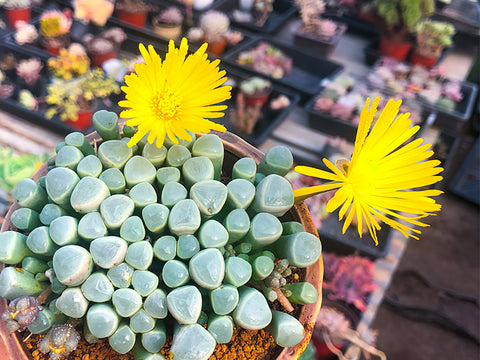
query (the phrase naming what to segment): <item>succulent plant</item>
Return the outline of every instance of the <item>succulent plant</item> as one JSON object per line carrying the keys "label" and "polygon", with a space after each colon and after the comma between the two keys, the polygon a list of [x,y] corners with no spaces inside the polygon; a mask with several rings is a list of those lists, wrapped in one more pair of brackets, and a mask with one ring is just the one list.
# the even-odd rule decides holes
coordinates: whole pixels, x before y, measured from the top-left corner
{"label": "succulent plant", "polygon": [[9,9],[22,9],[29,8],[31,5],[32,1],[30,0],[5,0],[3,4],[3,6]]}
{"label": "succulent plant", "polygon": [[247,134],[251,134],[257,122],[261,116],[261,108],[262,106],[258,104],[254,106],[246,106],[245,101],[245,97],[243,93],[238,93],[236,99],[236,107],[230,111],[230,115],[231,121],[236,131],[240,133]]}
{"label": "succulent plant", "polygon": [[7,329],[11,332],[22,331],[35,320],[38,314],[39,310],[39,305],[36,298],[27,296],[22,296],[11,301],[8,305],[7,311],[2,314],[1,318],[6,324]]}
{"label": "succulent plant", "polygon": [[[7,250],[0,253],[0,261],[21,267],[7,266],[0,274],[0,295],[10,301],[12,308],[20,302],[18,296],[37,296],[50,286],[53,294],[38,315],[46,319],[42,332],[48,332],[40,343],[40,351],[56,359],[71,352],[77,345],[79,336],[73,326],[65,324],[66,316],[85,321],[84,334],[91,342],[98,338],[107,338],[111,347],[120,354],[134,349],[133,356],[141,360],[146,353],[159,353],[171,331],[164,324],[175,324],[170,354],[176,359],[208,360],[217,344],[227,344],[232,338],[234,324],[251,331],[269,327],[276,342],[282,346],[294,346],[305,338],[303,326],[290,314],[272,310],[261,291],[269,286],[281,299],[302,304],[316,301],[317,294],[313,285],[306,283],[289,284],[287,276],[297,277],[295,268],[311,266],[321,254],[321,244],[317,237],[306,232],[300,223],[279,220],[293,205],[293,189],[284,176],[292,166],[293,158],[287,148],[280,146],[270,149],[258,166],[252,158],[242,158],[232,166],[232,181],[220,182],[224,151],[222,141],[213,133],[176,144],[167,139],[161,149],[142,140],[133,149],[127,146],[128,136],[134,136],[135,129],[124,126],[123,139],[118,127],[116,114],[103,110],[94,114],[93,121],[97,132],[104,140],[93,147],[81,133],[68,134],[58,148],[47,175],[38,183],[30,179],[21,180],[11,193],[21,207],[11,217],[19,230],[0,233],[0,240]],[[198,324],[202,310],[208,312],[208,328]],[[63,315],[47,317],[48,312]],[[269,230],[268,237],[263,230],[266,226]]]}
{"label": "succulent plant", "polygon": [[76,78],[86,73],[90,67],[90,61],[83,46],[77,43],[74,43],[70,45],[68,49],[60,49],[58,57],[53,57],[48,60],[48,66],[50,71],[54,77],[69,80]]}
{"label": "succulent plant", "polygon": [[177,7],[171,6],[164,10],[159,13],[155,18],[161,23],[173,25],[177,25],[182,24],[184,17],[182,13]]}
{"label": "succulent plant", "polygon": [[449,23],[438,21],[427,20],[419,23],[416,28],[417,34],[417,47],[416,51],[423,56],[437,58],[441,55],[443,48],[452,45],[452,39],[455,33],[455,29],[453,25]]}
{"label": "succulent plant", "polygon": [[458,102],[462,100],[463,98],[463,94],[461,88],[460,83],[456,81],[446,81],[443,85],[442,89],[442,93],[449,99],[453,100],[454,102]]}
{"label": "succulent plant", "polygon": [[25,22],[17,22],[16,25],[17,29],[13,36],[16,43],[20,45],[23,45],[29,43],[33,43],[38,37],[38,33],[35,26],[31,24],[29,24]]}
{"label": "succulent plant", "polygon": [[269,91],[271,87],[271,83],[269,80],[258,77],[252,77],[240,83],[240,90],[245,94],[252,96],[262,94],[264,94]]}
{"label": "succulent plant", "polygon": [[254,0],[253,2],[252,11],[254,20],[254,24],[259,27],[262,27],[268,19],[273,10],[273,6],[274,0]]}
{"label": "succulent plant", "polygon": [[205,41],[214,43],[222,40],[229,29],[230,23],[228,16],[224,13],[219,11],[213,10],[209,10],[200,17],[199,25],[202,30],[204,34]]}
{"label": "succulent plant", "polygon": [[119,93],[120,90],[118,85],[112,77],[105,77],[104,73],[102,69],[96,68],[85,73],[78,78],[70,81],[66,81],[57,79],[47,87],[47,92],[46,103],[50,106],[45,115],[50,118],[57,114],[62,121],[70,120],[75,121],[78,117],[79,110],[90,110],[90,104],[88,103],[96,98],[104,98],[113,93]]}
{"label": "succulent plant", "polygon": [[281,78],[289,74],[292,68],[292,59],[284,54],[282,51],[267,43],[262,41],[256,47],[246,51],[241,52],[237,58],[237,62],[245,66],[251,67],[257,71],[275,78]]}
{"label": "succulent plant", "polygon": [[145,0],[117,0],[115,4],[116,8],[119,9],[133,13],[140,12],[148,11],[152,10],[152,6],[148,4],[147,4]]}
{"label": "succulent plant", "polygon": [[80,336],[72,325],[53,325],[46,335],[42,340],[39,345],[39,349],[43,354],[49,353],[51,360],[57,360],[64,356],[69,354],[76,349],[77,346],[80,339]]}
{"label": "succulent plant", "polygon": [[85,23],[89,23],[90,21],[100,26],[104,26],[112,14],[114,9],[114,2],[109,0],[75,0],[72,2],[74,9],[74,14],[75,18],[81,20]]}
{"label": "succulent plant", "polygon": [[272,99],[271,103],[270,104],[270,109],[274,110],[278,110],[283,109],[289,106],[290,104],[291,103],[289,98],[285,95],[281,94],[276,98]]}
{"label": "succulent plant", "polygon": [[396,32],[403,28],[411,32],[415,32],[417,24],[425,17],[430,16],[435,9],[435,4],[434,0],[374,0],[371,4],[372,7],[384,22],[389,29],[396,29]]}
{"label": "succulent plant", "polygon": [[19,93],[18,98],[18,102],[23,106],[28,109],[33,110],[38,110],[39,102],[37,98],[28,90],[26,89],[21,89]]}
{"label": "succulent plant", "polygon": [[234,45],[235,45],[242,41],[244,37],[242,33],[238,31],[227,31],[226,35],[225,33],[225,38],[228,44],[233,46]]}
{"label": "succulent plant", "polygon": [[325,274],[324,289],[329,290],[328,298],[332,300],[339,299],[352,304],[360,310],[365,312],[367,297],[377,286],[373,283],[373,277],[374,263],[367,259],[357,255],[339,256],[332,254],[324,254],[325,268]]}
{"label": "succulent plant", "polygon": [[104,31],[98,35],[88,34],[83,37],[82,41],[85,45],[89,54],[92,55],[108,54],[109,53],[117,52],[121,45],[126,39],[126,34],[121,28],[115,27]]}
{"label": "succulent plant", "polygon": [[70,18],[66,16],[63,12],[56,10],[48,10],[43,13],[40,17],[40,33],[43,37],[50,38],[59,36],[67,34],[69,32],[72,22]]}
{"label": "succulent plant", "polygon": [[322,0],[296,0],[295,2],[300,9],[300,13],[302,21],[302,31],[308,33],[312,33],[322,38],[329,39],[335,35],[338,27],[336,23],[330,20],[326,19],[322,19],[321,15],[325,12],[325,2]]}
{"label": "succulent plant", "polygon": [[26,59],[22,60],[17,63],[16,68],[17,75],[24,79],[27,84],[31,84],[37,81],[40,77],[40,73],[43,68],[43,63],[39,59],[35,58]]}

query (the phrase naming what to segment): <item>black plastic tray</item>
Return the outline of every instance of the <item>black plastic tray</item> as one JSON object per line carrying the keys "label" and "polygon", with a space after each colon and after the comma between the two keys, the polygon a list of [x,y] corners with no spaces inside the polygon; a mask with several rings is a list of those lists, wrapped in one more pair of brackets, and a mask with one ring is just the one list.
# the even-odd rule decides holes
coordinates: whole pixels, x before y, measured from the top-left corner
{"label": "black plastic tray", "polygon": [[463,99],[457,103],[455,109],[452,111],[447,111],[439,108],[435,105],[426,101],[419,100],[425,108],[437,113],[437,117],[434,125],[443,129],[448,132],[455,133],[459,132],[464,127],[466,123],[471,117],[476,98],[478,87],[476,84],[468,82],[461,82],[461,91],[463,95]]}
{"label": "black plastic tray", "polygon": [[[269,100],[262,108],[262,114],[255,126],[253,131],[250,135],[240,132],[236,132],[230,120],[230,116],[229,115],[230,109],[226,109],[224,118],[215,119],[214,121],[224,125],[228,131],[235,133],[251,144],[257,147],[263,143],[270,134],[288,115],[300,100],[300,95],[293,91],[272,83],[272,92],[268,99],[270,100],[277,97],[282,94],[287,96],[290,101],[290,105],[283,109],[277,110],[271,110],[268,106]],[[227,77],[235,80],[238,86],[239,80],[244,80],[251,76],[249,73],[221,64],[220,67],[227,72]],[[230,107],[228,108],[235,106],[235,90],[231,93],[233,98],[224,103]]]}
{"label": "black plastic tray", "polygon": [[[108,21],[109,25],[120,27],[129,33],[146,39],[147,40],[151,40],[161,44],[168,44],[168,40],[161,37],[155,32],[152,25],[152,21],[154,14],[149,13],[145,26],[141,28],[129,24],[122,21],[117,18],[113,17]],[[252,35],[242,29],[241,30],[231,25],[230,29],[234,31],[240,31],[244,37],[242,41],[235,45],[227,45],[223,56],[237,47],[250,41],[253,37]],[[178,7],[185,15],[185,9],[181,7],[176,3],[164,3],[158,6],[161,8],[166,8],[170,6]],[[189,50],[192,52],[197,50],[201,44],[189,42]],[[184,25],[180,39],[176,43],[179,45],[181,37],[185,37],[187,36],[188,29]],[[198,18],[194,16],[194,23],[198,23]],[[214,55],[210,55],[211,58]]]}
{"label": "black plastic tray", "polygon": [[318,96],[317,94],[306,103],[305,108],[308,114],[308,121],[310,127],[332,136],[338,136],[344,138],[350,142],[354,142],[355,140],[357,130],[357,126],[351,123],[342,120],[332,116],[326,113],[316,110],[313,107]]}
{"label": "black plastic tray", "polygon": [[238,9],[238,0],[226,0],[217,4],[214,9],[224,12],[229,15],[231,22],[236,25],[247,29],[256,33],[261,32],[270,34],[275,32],[284,22],[297,12],[297,9],[294,5],[293,0],[275,0],[273,6],[273,10],[269,17],[263,26],[260,27],[250,23],[239,22],[234,19],[232,14],[235,9]]}
{"label": "black plastic tray", "polygon": [[[8,99],[4,99],[0,98],[0,109],[8,112],[23,119],[61,134],[67,134],[74,131],[80,131],[86,134],[93,131],[93,126],[83,130],[79,130],[65,122],[61,121],[58,116],[48,119],[45,115],[48,106],[45,103],[41,104],[38,110],[31,110],[24,107],[16,100],[17,92],[15,92],[14,96]],[[4,43],[0,45],[0,55],[11,53],[18,59],[24,59],[33,57],[37,57],[45,64],[49,57],[15,46]],[[112,97],[104,101],[98,99],[96,109],[98,110],[103,109],[107,109],[111,111],[119,112],[120,108],[113,104],[118,100]],[[46,89],[50,78],[46,64],[42,71],[42,89],[43,97],[46,93]],[[113,105],[106,105],[110,101]]]}
{"label": "black plastic tray", "polygon": [[[315,95],[321,90],[322,86],[321,81],[334,75],[343,69],[343,65],[300,51],[290,46],[268,39],[262,37],[258,37],[249,42],[237,47],[224,56],[224,60],[233,66],[238,67],[252,74],[268,77],[271,81],[298,91],[305,95]],[[236,60],[240,52],[254,48],[262,41],[269,43],[282,51],[286,55],[292,58],[293,62],[292,72],[280,79],[275,79],[264,74],[258,72],[248,67],[238,64]]]}
{"label": "black plastic tray", "polygon": [[[193,16],[196,17],[209,10],[214,9],[219,6],[220,6],[228,0],[214,0],[211,4],[204,8],[200,10],[201,9],[193,9]],[[171,5],[175,5],[181,7],[185,10],[185,5],[183,2],[174,0],[165,0],[166,3],[170,3]],[[154,3],[156,2],[153,0],[153,4]],[[155,3],[158,4],[158,1]]]}
{"label": "black plastic tray", "polygon": [[388,253],[394,232],[387,224],[381,224],[381,230],[377,231],[378,245],[376,246],[374,241],[368,232],[360,238],[358,234],[357,228],[351,225],[343,235],[342,230],[345,218],[341,221],[338,220],[338,209],[322,221],[322,226],[318,231],[322,244],[323,251],[328,252],[333,252],[340,255],[352,254],[357,251],[361,255],[369,258],[373,260],[385,257]]}

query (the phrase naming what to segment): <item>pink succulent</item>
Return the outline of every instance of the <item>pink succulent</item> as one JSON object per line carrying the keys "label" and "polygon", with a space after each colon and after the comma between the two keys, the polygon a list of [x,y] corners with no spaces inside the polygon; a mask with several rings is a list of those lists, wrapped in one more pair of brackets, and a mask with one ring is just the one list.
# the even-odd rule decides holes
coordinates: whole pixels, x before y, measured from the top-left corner
{"label": "pink succulent", "polygon": [[378,287],[373,282],[374,263],[367,259],[357,255],[339,256],[332,254],[324,254],[324,260],[325,278],[323,288],[329,291],[328,298],[332,300],[342,300],[355,306],[361,311],[365,311],[367,299],[370,293]]}
{"label": "pink succulent", "polygon": [[333,100],[329,98],[325,98],[321,97],[315,101],[314,107],[313,105],[314,110],[316,110],[328,113],[334,104]]}

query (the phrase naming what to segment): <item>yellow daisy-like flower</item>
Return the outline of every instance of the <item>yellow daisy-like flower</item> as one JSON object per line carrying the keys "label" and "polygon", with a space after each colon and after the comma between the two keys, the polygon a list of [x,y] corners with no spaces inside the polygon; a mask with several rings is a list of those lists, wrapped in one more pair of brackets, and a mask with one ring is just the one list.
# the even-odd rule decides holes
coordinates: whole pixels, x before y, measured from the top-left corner
{"label": "yellow daisy-like flower", "polygon": [[207,44],[203,44],[195,53],[187,56],[188,48],[187,40],[183,37],[180,47],[176,48],[174,42],[170,40],[168,53],[163,61],[151,45],[146,49],[144,45],[140,44],[139,49],[146,63],[136,63],[134,73],[125,76],[126,86],[122,87],[126,100],[120,101],[119,105],[128,109],[119,114],[121,118],[127,118],[127,126],[138,126],[138,131],[127,144],[132,147],[148,132],[148,143],[156,142],[157,147],[162,147],[166,134],[174,143],[178,143],[178,139],[185,140],[192,139],[186,131],[208,133],[212,130],[226,131],[225,127],[208,120],[208,118],[219,118],[223,116],[227,105],[214,105],[231,98],[231,86],[221,86],[227,80],[225,71],[220,71],[218,67],[220,60],[208,61],[206,52]]}
{"label": "yellow daisy-like flower", "polygon": [[370,98],[362,110],[351,160],[338,161],[336,166],[326,159],[322,160],[331,172],[304,166],[297,166],[295,169],[298,173],[332,181],[323,185],[294,190],[296,202],[298,202],[316,194],[334,189],[338,189],[327,205],[327,211],[332,212],[339,208],[339,221],[347,214],[343,229],[344,234],[355,215],[358,223],[358,232],[361,238],[365,223],[376,244],[378,244],[376,233],[380,228],[377,218],[409,237],[419,239],[410,232],[420,234],[419,230],[410,227],[402,222],[422,227],[429,226],[417,220],[440,210],[441,206],[430,197],[442,194],[440,190],[410,190],[430,185],[442,180],[442,176],[435,176],[444,170],[439,167],[440,160],[426,160],[434,154],[429,149],[431,144],[423,144],[423,139],[416,139],[402,146],[408,140],[419,130],[419,126],[410,128],[412,122],[409,118],[409,113],[398,114],[401,101],[390,100],[370,131],[380,98],[376,98],[370,106]]}

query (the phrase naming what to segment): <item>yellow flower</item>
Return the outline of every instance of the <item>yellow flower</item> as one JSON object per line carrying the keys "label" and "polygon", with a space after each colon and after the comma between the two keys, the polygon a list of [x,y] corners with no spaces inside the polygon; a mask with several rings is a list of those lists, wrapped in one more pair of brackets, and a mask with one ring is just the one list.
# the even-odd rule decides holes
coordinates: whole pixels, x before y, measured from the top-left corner
{"label": "yellow flower", "polygon": [[130,109],[122,111],[119,117],[130,119],[125,123],[129,126],[138,126],[138,131],[129,142],[129,147],[134,145],[148,132],[148,143],[156,142],[157,147],[162,147],[166,134],[173,142],[178,143],[178,139],[187,140],[191,138],[186,131],[207,133],[211,130],[226,131],[225,127],[208,120],[206,118],[219,118],[224,115],[222,111],[226,109],[227,105],[214,105],[231,98],[231,86],[221,86],[227,79],[224,72],[218,69],[219,60],[209,62],[205,53],[208,44],[204,44],[195,53],[186,57],[188,49],[187,41],[184,37],[178,50],[171,40],[169,44],[169,50],[163,62],[151,45],[146,49],[144,45],[140,44],[140,51],[146,63],[135,64],[135,72],[125,77],[126,86],[122,88],[126,95],[126,100],[120,101],[118,105]]}
{"label": "yellow flower", "polygon": [[[401,146],[419,130],[419,125],[412,128],[409,113],[398,114],[401,101],[389,101],[371,130],[370,129],[380,98],[376,98],[371,105],[369,98],[362,111],[351,160],[338,161],[335,167],[328,159],[322,160],[331,172],[304,166],[297,166],[294,170],[302,174],[332,181],[323,185],[300,189],[294,191],[296,202],[301,201],[309,197],[328,190],[338,189],[327,205],[327,211],[332,212],[339,208],[339,221],[347,214],[343,229],[343,234],[356,216],[358,224],[358,232],[361,237],[365,223],[376,244],[378,244],[376,233],[380,228],[377,218],[398,230],[407,237],[419,238],[408,232],[420,234],[419,230],[409,227],[413,225],[424,227],[428,225],[417,220],[440,210],[441,206],[430,197],[440,195],[441,191],[432,189],[416,190],[411,189],[431,185],[441,180],[442,176],[435,176],[444,170],[439,167],[440,160],[426,160],[433,155],[429,144],[422,145],[423,140],[419,138]],[[399,221],[411,224],[407,225]]]}

